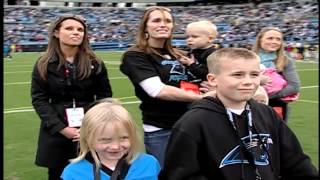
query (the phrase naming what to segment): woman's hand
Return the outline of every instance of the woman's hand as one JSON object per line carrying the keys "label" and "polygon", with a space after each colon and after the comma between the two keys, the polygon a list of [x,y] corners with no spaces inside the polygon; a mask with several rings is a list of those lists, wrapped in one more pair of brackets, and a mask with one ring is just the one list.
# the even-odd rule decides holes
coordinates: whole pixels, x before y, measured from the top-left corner
{"label": "woman's hand", "polygon": [[206,93],[210,91],[215,91],[216,87],[215,89],[215,86],[213,86],[207,81],[203,81],[200,83],[200,87],[199,90],[204,93]]}
{"label": "woman's hand", "polygon": [[72,139],[72,141],[79,141],[80,135],[80,129],[71,127],[67,127],[63,129],[59,132],[63,135],[69,139]]}
{"label": "woman's hand", "polygon": [[216,96],[216,90],[213,90],[209,91],[204,94],[203,93],[203,97],[205,97],[210,96],[215,98]]}

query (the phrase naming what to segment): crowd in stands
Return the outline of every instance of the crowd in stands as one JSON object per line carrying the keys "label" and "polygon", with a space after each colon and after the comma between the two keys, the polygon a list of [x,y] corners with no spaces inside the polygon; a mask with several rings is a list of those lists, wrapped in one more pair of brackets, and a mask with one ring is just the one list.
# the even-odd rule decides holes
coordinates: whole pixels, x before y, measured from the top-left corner
{"label": "crowd in stands", "polygon": [[[319,23],[318,8],[318,1],[312,0],[306,1],[287,1],[268,3],[262,3],[258,5],[253,4],[229,5],[195,6],[183,7],[176,6],[172,8],[176,23],[176,28],[173,34],[183,34],[187,24],[194,21],[206,19],[211,21],[217,25],[219,34],[215,42],[223,47],[249,45],[253,43],[257,33],[262,27],[269,26],[275,26],[280,28],[285,34],[285,41],[289,43],[312,44],[318,44],[319,37],[318,36]],[[47,43],[48,27],[55,17],[62,14],[73,14],[82,15],[86,20],[89,26],[90,42],[122,42],[133,43],[136,32],[138,27],[138,23],[141,18],[144,8],[137,8],[131,7],[127,8],[105,7],[61,7],[57,8],[51,7],[25,6],[4,6],[4,44],[22,44],[26,42]]]}

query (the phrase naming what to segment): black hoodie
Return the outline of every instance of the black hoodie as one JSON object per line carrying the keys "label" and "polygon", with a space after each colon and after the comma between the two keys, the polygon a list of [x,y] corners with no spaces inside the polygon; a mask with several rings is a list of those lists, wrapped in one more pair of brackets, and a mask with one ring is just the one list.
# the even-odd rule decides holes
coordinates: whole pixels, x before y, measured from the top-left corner
{"label": "black hoodie", "polygon": [[[193,105],[192,109],[185,113],[174,126],[167,148],[164,167],[160,175],[161,180],[232,180],[238,180],[242,179],[251,180],[255,180],[258,173],[263,180],[288,179],[317,179],[318,175],[316,168],[312,165],[309,157],[304,154],[297,138],[284,122],[277,117],[275,112],[270,107],[252,100],[248,102],[251,110],[253,123],[252,138],[250,142],[248,134],[239,138],[237,131],[233,127],[231,121],[229,121],[225,108],[221,102],[211,97],[207,97]],[[251,153],[254,158],[255,165],[249,161],[244,151],[240,145],[240,138],[242,139],[247,150]],[[244,119],[240,119],[240,123],[247,122],[245,115]]]}

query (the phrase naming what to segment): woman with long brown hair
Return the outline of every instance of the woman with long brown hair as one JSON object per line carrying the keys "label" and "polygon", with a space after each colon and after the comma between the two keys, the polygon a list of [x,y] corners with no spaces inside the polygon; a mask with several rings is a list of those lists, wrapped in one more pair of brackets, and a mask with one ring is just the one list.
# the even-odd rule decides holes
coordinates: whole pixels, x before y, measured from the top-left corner
{"label": "woman with long brown hair", "polygon": [[41,120],[39,133],[38,146],[35,163],[39,166],[48,168],[48,180],[58,180],[64,168],[68,163],[68,160],[77,156],[79,135],[79,128],[81,125],[81,121],[89,105],[96,100],[112,96],[112,92],[106,68],[102,60],[97,57],[91,49],[89,45],[87,26],[83,18],[76,15],[62,15],[51,26],[49,33],[49,40],[46,52],[42,55],[36,63],[33,70],[32,75],[31,94],[33,106]]}
{"label": "woman with long brown hair", "polygon": [[157,157],[162,166],[167,142],[174,124],[188,109],[188,103],[201,99],[204,96],[198,93],[198,89],[193,86],[189,81],[191,74],[179,61],[183,56],[178,49],[173,48],[171,42],[174,25],[174,21],[171,10],[165,7],[154,6],[146,9],[143,15],[137,35],[136,44],[124,53],[120,70],[128,76],[135,88],[136,95],[141,101],[140,108],[142,112],[143,127],[144,133],[144,141],[147,153],[151,154]]}

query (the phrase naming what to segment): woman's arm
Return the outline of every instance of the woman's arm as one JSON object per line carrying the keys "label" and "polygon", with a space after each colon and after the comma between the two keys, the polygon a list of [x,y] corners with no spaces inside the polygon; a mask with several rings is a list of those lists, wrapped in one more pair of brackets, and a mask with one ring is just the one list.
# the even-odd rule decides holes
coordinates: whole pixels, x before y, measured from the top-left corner
{"label": "woman's arm", "polygon": [[66,127],[66,125],[59,119],[58,114],[52,107],[50,103],[49,104],[49,99],[48,94],[46,88],[46,82],[43,81],[40,77],[37,67],[37,63],[36,63],[33,69],[32,76],[31,88],[31,92],[32,104],[35,110],[38,114],[44,126],[49,132],[51,134],[58,132]]}
{"label": "woman's arm", "polygon": [[280,91],[270,96],[271,100],[273,98],[279,98],[294,94],[299,92],[301,84],[298,74],[295,69],[294,64],[292,59],[288,58],[288,63],[284,69],[282,73],[282,74],[284,77],[288,84],[287,86]]}
{"label": "woman's arm", "polygon": [[[173,101],[192,102],[201,99],[203,95],[197,94],[190,92],[184,90],[170,85],[166,85],[166,84],[162,82],[159,74],[146,55],[142,53],[137,53],[130,52],[132,53],[126,53],[124,57],[123,62],[120,68],[123,73],[127,75],[134,84],[139,84],[142,88],[149,96],[160,99]],[[204,95],[211,95],[212,92],[209,93]]]}
{"label": "woman's arm", "polygon": [[152,77],[142,81],[139,84],[146,93],[150,96],[156,98],[162,99],[164,100],[175,101],[194,102],[192,101],[198,100],[205,96],[215,96],[215,91],[211,90],[202,95],[187,91],[178,88],[173,86],[167,85],[161,82],[160,78],[157,75],[156,77]]}
{"label": "woman's arm", "polygon": [[177,101],[192,102],[200,99],[204,96],[203,95],[192,93],[194,92],[189,92],[182,89],[180,89],[176,87],[168,85],[165,85],[161,90],[157,96],[155,97],[157,98],[165,100],[173,101]]}

